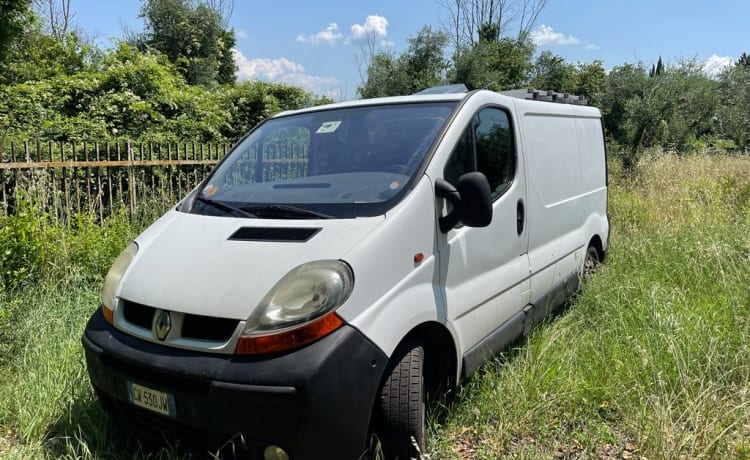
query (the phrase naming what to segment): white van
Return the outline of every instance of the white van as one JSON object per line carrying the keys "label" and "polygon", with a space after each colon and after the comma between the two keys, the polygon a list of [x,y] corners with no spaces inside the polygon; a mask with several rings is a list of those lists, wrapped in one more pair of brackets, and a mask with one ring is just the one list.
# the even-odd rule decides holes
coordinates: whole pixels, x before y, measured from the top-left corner
{"label": "white van", "polygon": [[[152,434],[173,433],[192,442],[214,446],[231,441],[254,459],[357,459],[375,438],[381,442],[386,458],[407,458],[425,447],[425,397],[468,377],[488,357],[507,346],[575,291],[586,265],[603,260],[608,247],[607,180],[601,113],[593,107],[529,100],[533,93],[500,94],[483,90],[469,92],[449,88],[411,96],[354,101],[282,113],[261,123],[232,150],[191,194],[138,237],[117,259],[105,279],[101,305],[86,327],[83,340],[91,382],[104,406],[135,428]],[[571,99],[543,93],[539,99]]]}

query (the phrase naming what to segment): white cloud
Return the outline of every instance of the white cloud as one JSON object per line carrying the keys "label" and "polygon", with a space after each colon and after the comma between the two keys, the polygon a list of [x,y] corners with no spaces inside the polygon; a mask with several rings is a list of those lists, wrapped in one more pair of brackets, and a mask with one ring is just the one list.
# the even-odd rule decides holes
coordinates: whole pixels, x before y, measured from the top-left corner
{"label": "white cloud", "polygon": [[255,79],[278,80],[284,75],[291,73],[304,72],[303,66],[285,58],[273,59],[247,59],[238,49],[233,49],[232,51],[235,62],[238,68],[238,74],[240,79]]}
{"label": "white cloud", "polygon": [[598,45],[591,43],[589,45],[588,43],[585,47],[586,50],[590,50],[595,51],[600,49],[601,47]]}
{"label": "white cloud", "polygon": [[714,54],[705,61],[702,69],[704,73],[710,77],[717,77],[725,70],[733,64],[733,59],[728,56],[719,56]]}
{"label": "white cloud", "polygon": [[341,86],[335,77],[324,77],[307,74],[302,65],[286,58],[270,59],[249,59],[236,49],[231,50],[238,69],[239,80],[253,79],[286,83],[300,86],[317,95],[324,95],[336,100],[342,97]]}
{"label": "white cloud", "polygon": [[550,26],[542,25],[531,32],[530,37],[534,44],[539,46],[550,45],[571,45],[580,43],[579,39],[571,35],[566,35],[562,33],[554,31],[554,29]]}
{"label": "white cloud", "polygon": [[248,35],[246,31],[242,29],[236,29],[235,32],[235,34],[238,38],[243,39],[244,39],[248,38]]}
{"label": "white cloud", "polygon": [[342,88],[337,78],[333,77],[325,77],[310,75],[302,72],[300,73],[291,73],[283,76],[280,81],[290,84],[302,87],[316,95],[322,96],[326,96],[334,100],[340,100],[342,96]]}
{"label": "white cloud", "polygon": [[296,41],[301,42],[308,42],[314,45],[323,44],[333,44],[337,41],[342,38],[342,35],[337,24],[335,23],[330,23],[325,30],[319,32],[308,36],[301,34],[297,36]]}
{"label": "white cloud", "polygon": [[351,32],[348,38],[348,42],[359,43],[373,39],[377,41],[385,41],[387,34],[388,21],[385,17],[377,15],[369,15],[363,24],[355,24],[351,26]]}

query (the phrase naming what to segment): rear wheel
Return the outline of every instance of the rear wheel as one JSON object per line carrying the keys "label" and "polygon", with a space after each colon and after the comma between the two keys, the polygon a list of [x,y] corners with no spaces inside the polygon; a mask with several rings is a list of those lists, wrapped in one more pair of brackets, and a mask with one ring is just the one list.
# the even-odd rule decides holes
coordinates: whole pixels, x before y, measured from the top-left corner
{"label": "rear wheel", "polygon": [[597,249],[593,246],[589,246],[587,249],[585,258],[582,270],[582,282],[587,282],[591,278],[599,264],[601,263],[599,253]]}
{"label": "rear wheel", "polygon": [[381,388],[376,414],[377,428],[384,456],[386,460],[420,458],[420,453],[425,453],[426,435],[426,397],[424,375],[424,348],[418,344],[404,346],[394,357],[392,368]]}

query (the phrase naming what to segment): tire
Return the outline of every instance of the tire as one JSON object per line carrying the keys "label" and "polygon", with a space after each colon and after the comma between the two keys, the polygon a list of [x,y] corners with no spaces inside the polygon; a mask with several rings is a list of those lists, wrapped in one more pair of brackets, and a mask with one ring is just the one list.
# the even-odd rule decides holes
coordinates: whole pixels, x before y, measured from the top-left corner
{"label": "tire", "polygon": [[394,355],[393,365],[382,386],[376,410],[377,430],[382,446],[382,451],[386,460],[403,460],[420,457],[425,452],[426,438],[426,396],[424,376],[424,348],[418,344],[403,346],[401,353]]}
{"label": "tire", "polygon": [[590,279],[596,270],[598,266],[601,262],[598,250],[593,246],[589,246],[587,249],[582,269],[581,276],[581,280],[584,284]]}

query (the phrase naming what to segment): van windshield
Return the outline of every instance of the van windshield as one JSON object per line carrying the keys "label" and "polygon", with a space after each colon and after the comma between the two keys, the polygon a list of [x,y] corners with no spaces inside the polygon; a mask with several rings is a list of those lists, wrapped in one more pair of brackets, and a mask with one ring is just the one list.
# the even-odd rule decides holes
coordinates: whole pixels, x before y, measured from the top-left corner
{"label": "van windshield", "polygon": [[319,111],[267,120],[235,147],[228,157],[209,176],[193,201],[192,213],[262,218],[341,218],[381,215],[401,200],[415,179],[415,174],[456,106],[456,101],[372,106]]}

